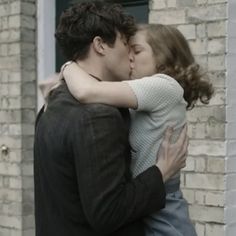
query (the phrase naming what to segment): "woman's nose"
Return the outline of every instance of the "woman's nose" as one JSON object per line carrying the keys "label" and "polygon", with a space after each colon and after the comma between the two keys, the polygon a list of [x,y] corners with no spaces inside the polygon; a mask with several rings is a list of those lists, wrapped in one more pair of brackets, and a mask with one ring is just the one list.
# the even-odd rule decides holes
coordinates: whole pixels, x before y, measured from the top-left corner
{"label": "woman's nose", "polygon": [[131,49],[129,53],[129,54],[130,68],[133,69],[134,67],[134,55]]}

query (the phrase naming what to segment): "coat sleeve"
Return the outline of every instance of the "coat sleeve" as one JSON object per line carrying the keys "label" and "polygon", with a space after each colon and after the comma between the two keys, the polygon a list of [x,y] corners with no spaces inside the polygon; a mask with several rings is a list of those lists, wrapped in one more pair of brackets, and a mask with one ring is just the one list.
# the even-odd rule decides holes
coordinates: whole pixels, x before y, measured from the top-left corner
{"label": "coat sleeve", "polygon": [[161,174],[159,170],[155,165],[151,167],[134,179],[127,179],[125,173],[127,169],[126,159],[127,158],[127,140],[126,131],[121,117],[117,109],[113,108],[103,108],[109,106],[104,107],[92,112],[86,112],[77,119],[73,127],[73,153],[75,158],[75,162],[78,184],[78,189],[83,207],[84,212],[90,225],[97,231],[105,234],[112,232],[123,225],[161,209],[165,206],[165,190]]}

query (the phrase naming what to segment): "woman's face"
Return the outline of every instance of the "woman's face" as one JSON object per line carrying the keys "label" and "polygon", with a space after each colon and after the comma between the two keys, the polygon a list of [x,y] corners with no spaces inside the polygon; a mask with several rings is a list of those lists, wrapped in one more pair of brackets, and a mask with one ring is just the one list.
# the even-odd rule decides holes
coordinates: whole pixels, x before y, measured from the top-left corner
{"label": "woman's face", "polygon": [[147,43],[146,38],[146,31],[141,30],[143,31],[139,31],[130,39],[130,43],[131,49],[133,53],[134,63],[131,73],[131,79],[138,79],[146,76],[150,76],[156,74],[156,64],[153,56],[153,52],[151,46]]}

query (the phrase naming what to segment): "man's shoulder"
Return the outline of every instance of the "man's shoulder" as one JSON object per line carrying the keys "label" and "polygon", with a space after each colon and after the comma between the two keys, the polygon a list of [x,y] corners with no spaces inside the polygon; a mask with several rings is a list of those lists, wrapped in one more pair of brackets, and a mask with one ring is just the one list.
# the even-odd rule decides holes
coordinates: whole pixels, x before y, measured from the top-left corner
{"label": "man's shoulder", "polygon": [[121,117],[121,115],[118,108],[116,107],[104,104],[97,103],[87,104],[81,104],[81,103],[76,106],[74,106],[74,113],[76,117],[76,114],[81,114],[82,113],[84,117],[90,118],[99,117]]}

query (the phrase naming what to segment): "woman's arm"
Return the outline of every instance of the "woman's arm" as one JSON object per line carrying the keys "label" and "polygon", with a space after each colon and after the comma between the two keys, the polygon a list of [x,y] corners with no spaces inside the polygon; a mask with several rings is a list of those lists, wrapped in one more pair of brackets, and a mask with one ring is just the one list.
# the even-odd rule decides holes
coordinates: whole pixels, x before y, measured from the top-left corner
{"label": "woman's arm", "polygon": [[76,99],[83,103],[101,103],[116,106],[118,107],[137,108],[137,100],[135,95],[129,85],[125,82],[114,82],[98,81],[91,76],[87,73],[75,63],[72,63],[66,66],[62,72],[70,92]]}

